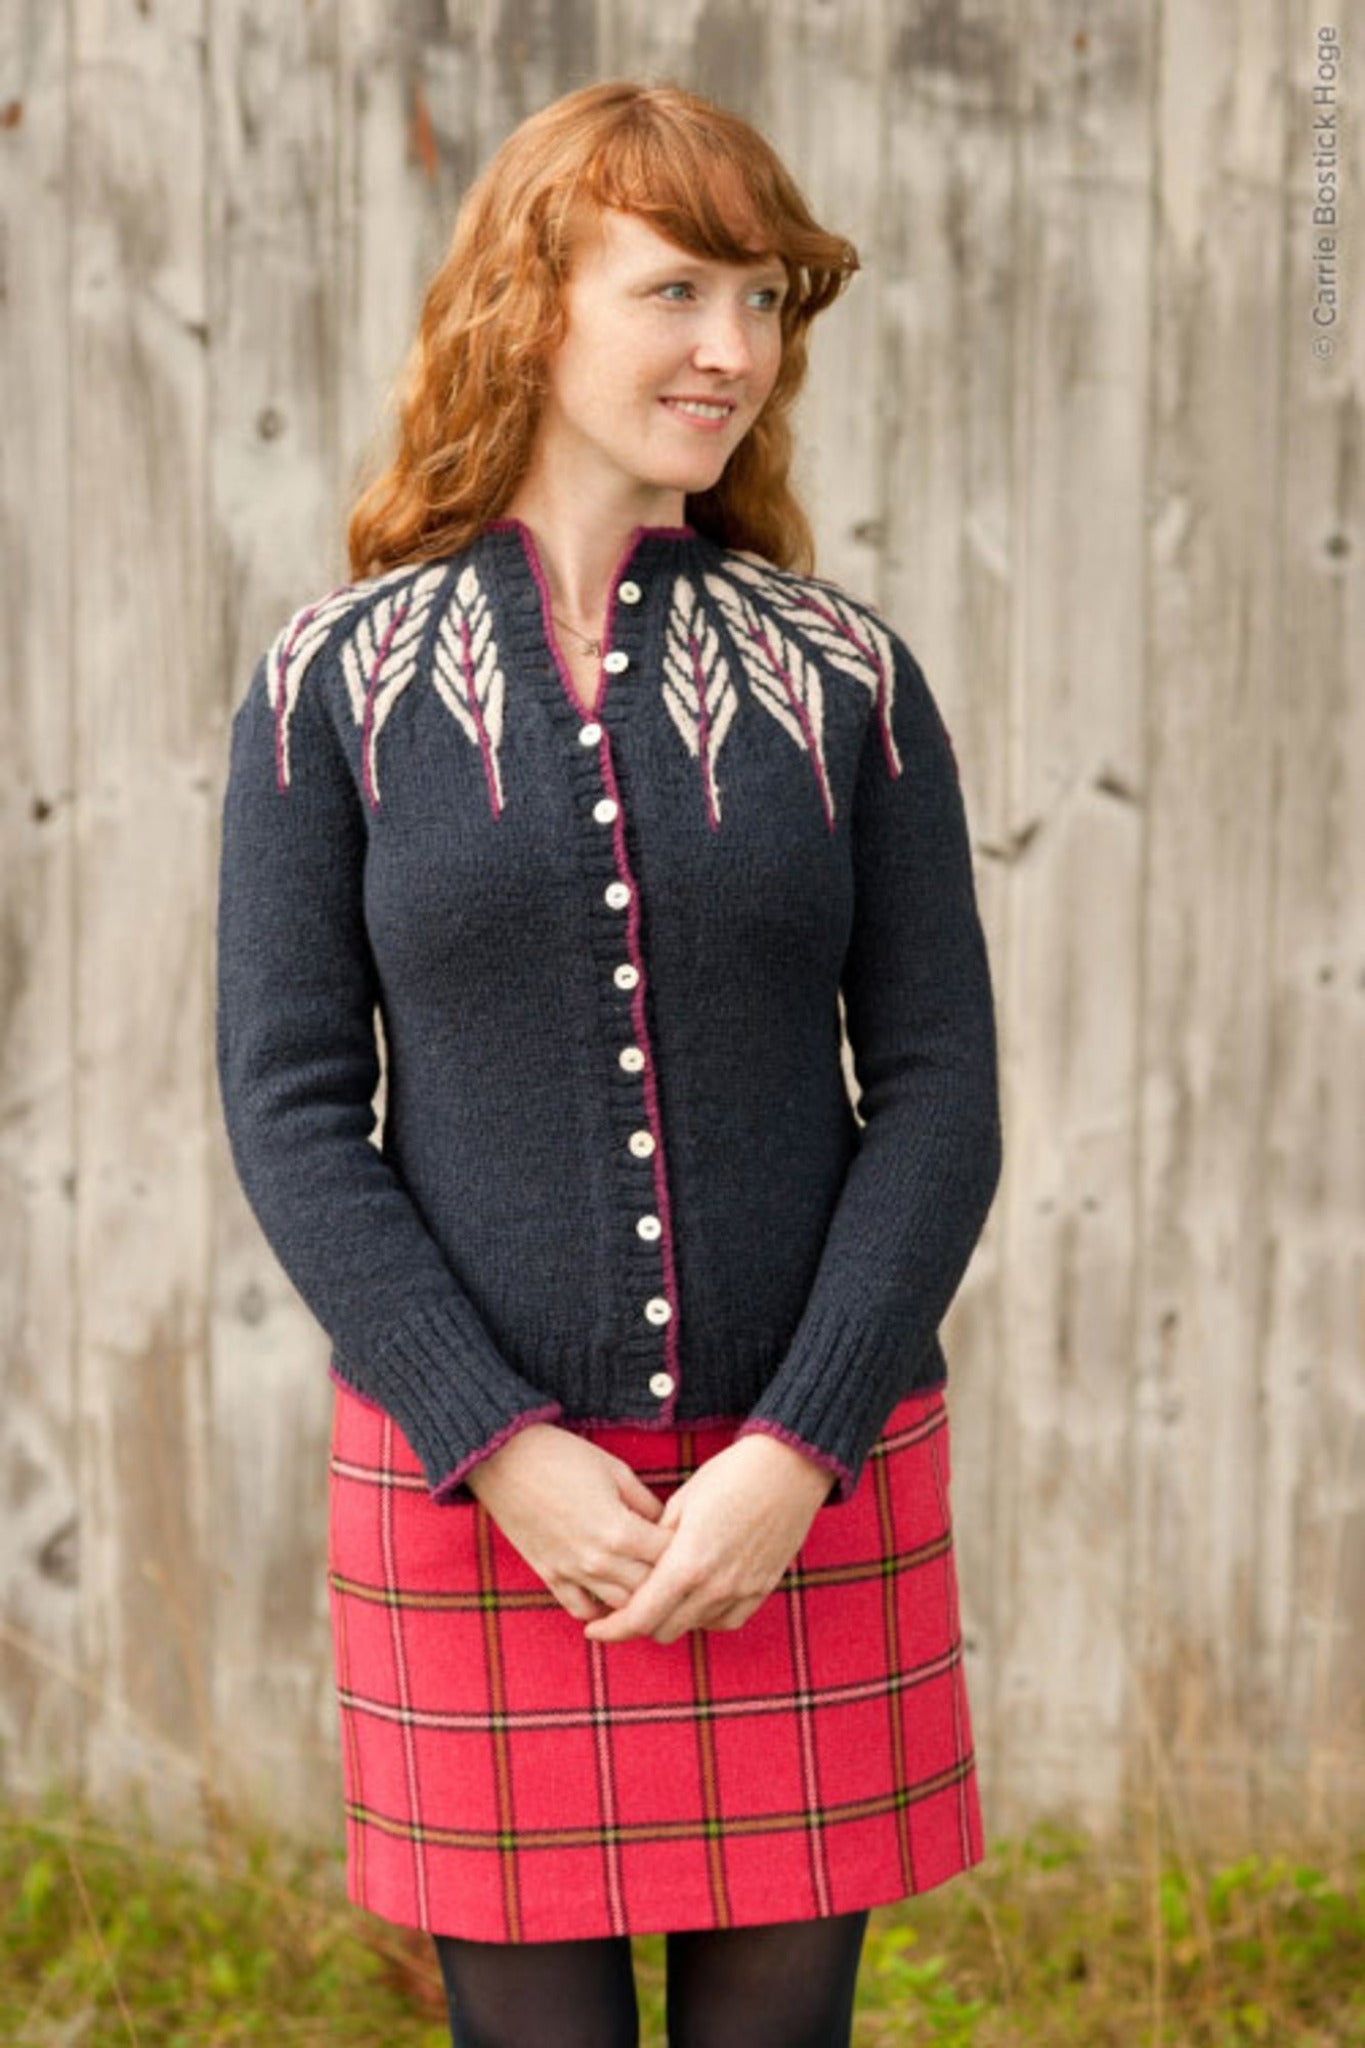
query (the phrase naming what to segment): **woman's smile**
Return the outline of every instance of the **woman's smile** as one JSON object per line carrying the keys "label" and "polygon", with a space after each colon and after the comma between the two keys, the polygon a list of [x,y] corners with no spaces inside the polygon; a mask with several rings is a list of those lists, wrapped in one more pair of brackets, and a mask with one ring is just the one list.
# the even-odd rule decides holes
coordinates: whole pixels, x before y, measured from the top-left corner
{"label": "woman's smile", "polygon": [[665,396],[660,401],[673,415],[691,427],[703,431],[718,432],[727,425],[737,407],[733,401],[707,401]]}

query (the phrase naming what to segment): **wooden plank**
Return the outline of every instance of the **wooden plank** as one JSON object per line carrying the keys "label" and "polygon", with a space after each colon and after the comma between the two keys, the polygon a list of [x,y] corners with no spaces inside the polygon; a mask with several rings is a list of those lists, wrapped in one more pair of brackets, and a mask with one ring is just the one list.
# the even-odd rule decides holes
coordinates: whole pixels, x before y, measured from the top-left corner
{"label": "wooden plank", "polygon": [[[336,492],[338,408],[350,333],[338,282],[338,28],[335,8],[271,8],[250,0],[218,0],[212,15],[208,70],[214,148],[209,193],[213,383],[205,436],[214,515],[210,656],[213,697],[214,875],[231,716],[266,645],[292,610],[346,577]],[[252,1216],[234,1173],[216,1095],[210,1169],[214,1222],[212,1311],[213,1715],[219,1742],[218,1794],[233,1809],[250,1809],[299,1834],[336,1829],[335,1712],[325,1565],[328,1454],[332,1403],[327,1340],[285,1276]]]}
{"label": "wooden plank", "polygon": [[950,39],[907,27],[892,73],[906,84],[895,217],[907,241],[898,383],[907,417],[894,457],[904,511],[895,546],[918,598],[929,656],[941,645],[945,704],[975,808],[1001,1040],[1005,1101],[1005,1175],[972,1286],[955,1317],[963,1346],[961,1488],[970,1583],[987,1583],[991,1824],[1011,1833],[1040,1811],[1092,1824],[1113,1812],[1123,1752],[1132,1318],[1135,1030],[1140,980],[1142,864],[1142,503],[1152,56],[1129,11],[1110,4],[1085,17],[1044,5],[1013,40],[996,12],[978,9]]}
{"label": "wooden plank", "polygon": [[1150,1793],[1153,1850],[1196,1832],[1213,1848],[1250,1840],[1256,1740],[1256,1590],[1264,1559],[1263,1434],[1257,1392],[1263,1354],[1267,1195],[1262,1127],[1272,1056],[1268,992],[1274,895],[1275,701],[1283,686],[1276,659],[1277,528],[1266,509],[1280,461],[1283,273],[1279,168],[1284,141],[1281,8],[1212,3],[1195,10],[1167,10],[1160,18],[1151,440],[1147,480],[1149,531],[1142,971],[1127,1007],[1137,1030],[1139,1108],[1138,1325],[1131,1454],[1137,1520],[1132,1611],[1133,1675],[1149,1753],[1132,1761]]}
{"label": "wooden plank", "polygon": [[211,1611],[204,1599],[208,1501],[205,1311],[211,1240],[203,1160],[212,1026],[204,964],[211,909],[207,865],[217,707],[205,657],[207,313],[204,270],[202,9],[188,0],[166,0],[153,14],[124,0],[72,0],[70,20],[72,560],[79,570],[72,611],[78,941],[75,968],[78,1208],[75,1270],[80,1362],[81,1617],[89,1703],[85,1789],[111,1807],[138,1792],[150,1817],[169,1826],[191,1818],[215,1768],[209,1694]]}
{"label": "wooden plank", "polygon": [[[1004,859],[1009,843],[1011,637],[1018,615],[1012,415],[1017,337],[1015,97],[1018,58],[1013,36],[997,16],[978,8],[961,17],[952,33],[892,7],[881,62],[889,115],[877,192],[880,368],[877,383],[882,602],[921,663],[953,738],[970,825],[979,902],[992,962],[1003,1082],[1015,1023],[1006,1013],[1011,872]],[[1017,1480],[1003,1267],[1008,1195],[1003,1185],[943,1330],[954,1446],[952,1501],[966,1667],[988,1840],[1014,1821],[1004,1691],[1014,1619],[1009,1563],[998,1554]],[[1006,1094],[1007,1166],[1012,1145]]]}
{"label": "wooden plank", "polygon": [[[1275,616],[1268,622],[1271,862],[1267,985],[1258,996],[1270,1033],[1267,1085],[1258,1132],[1265,1209],[1257,1386],[1260,1555],[1252,1595],[1257,1657],[1248,1712],[1254,1731],[1258,1835],[1310,1828],[1345,1850],[1357,1841],[1365,1798],[1365,1240],[1365,548],[1365,476],[1356,455],[1365,371],[1365,117],[1350,29],[1301,4],[1287,12],[1288,130],[1283,328],[1276,462],[1254,485],[1281,564]],[[1330,327],[1314,319],[1335,307]]]}
{"label": "wooden plank", "polygon": [[30,9],[0,58],[0,213],[3,217],[3,287],[0,291],[0,378],[5,394],[0,475],[6,541],[0,553],[0,664],[7,801],[0,808],[0,859],[6,880],[4,942],[0,952],[0,1362],[3,1379],[0,1430],[0,1735],[7,1792],[39,1793],[49,1776],[80,1776],[85,1708],[79,1660],[79,1518],[74,1417],[78,1301],[75,1290],[75,1074],[73,979],[78,923],[73,883],[71,557],[67,487],[70,470],[70,378],[65,344],[69,234],[65,108],[67,37],[62,9]]}
{"label": "wooden plank", "polygon": [[794,483],[817,537],[816,573],[833,578],[858,595],[877,602],[883,541],[880,391],[881,220],[878,179],[887,115],[880,16],[876,9],[834,9],[813,0],[785,0],[769,14],[773,25],[754,119],[779,152],[821,226],[852,241],[864,266],[810,328],[808,375],[794,415]]}

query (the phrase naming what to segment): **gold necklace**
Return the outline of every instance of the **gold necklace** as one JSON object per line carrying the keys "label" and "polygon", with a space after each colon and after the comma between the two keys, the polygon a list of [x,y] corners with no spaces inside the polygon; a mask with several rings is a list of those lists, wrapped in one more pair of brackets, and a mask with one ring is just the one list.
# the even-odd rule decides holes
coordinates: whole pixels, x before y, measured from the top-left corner
{"label": "gold necklace", "polygon": [[600,655],[602,648],[602,638],[591,638],[585,635],[578,629],[551,611],[551,618],[582,641],[586,652],[593,655]]}

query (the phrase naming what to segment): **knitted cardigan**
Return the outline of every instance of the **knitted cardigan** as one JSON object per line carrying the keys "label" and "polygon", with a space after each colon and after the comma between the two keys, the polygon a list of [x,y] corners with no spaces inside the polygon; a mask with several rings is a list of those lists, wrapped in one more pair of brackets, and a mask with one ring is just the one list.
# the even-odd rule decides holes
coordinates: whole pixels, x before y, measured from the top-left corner
{"label": "knitted cardigan", "polygon": [[[831,1500],[846,1501],[894,1404],[948,1375],[938,1332],[990,1209],[1002,1165],[993,998],[956,757],[920,665],[878,612],[831,581],[777,570],[685,526],[636,526],[613,573],[602,671],[591,715],[576,696],[553,633],[547,584],[530,527],[504,516],[455,553],[345,585],[294,612],[262,655],[233,716],[222,820],[217,932],[217,1074],[232,1158],[249,1205],[286,1275],[329,1338],[332,1376],[396,1420],[439,1503],[471,1503],[467,1471],[531,1421],[664,1427],[724,1419],[783,1438],[831,1472]],[[855,1114],[841,1062],[840,997],[859,1093]]]}

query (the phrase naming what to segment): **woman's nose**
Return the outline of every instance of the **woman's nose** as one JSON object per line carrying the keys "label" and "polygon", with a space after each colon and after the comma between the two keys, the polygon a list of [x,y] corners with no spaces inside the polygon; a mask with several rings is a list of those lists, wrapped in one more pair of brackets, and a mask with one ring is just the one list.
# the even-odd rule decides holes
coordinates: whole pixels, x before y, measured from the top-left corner
{"label": "woman's nose", "polygon": [[743,312],[739,308],[719,306],[709,309],[694,347],[694,359],[698,365],[723,369],[733,374],[741,373],[751,367],[754,354],[753,340]]}

